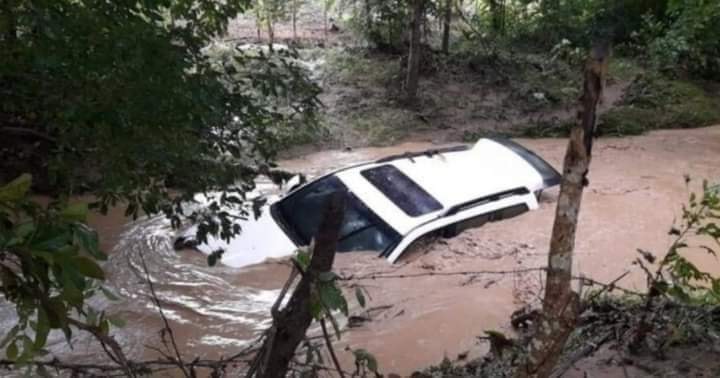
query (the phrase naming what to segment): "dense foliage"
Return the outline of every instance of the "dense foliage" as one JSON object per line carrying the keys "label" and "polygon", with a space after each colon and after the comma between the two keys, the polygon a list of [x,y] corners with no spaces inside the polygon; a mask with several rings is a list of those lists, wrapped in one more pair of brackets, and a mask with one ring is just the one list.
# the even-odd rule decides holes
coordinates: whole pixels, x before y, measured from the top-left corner
{"label": "dense foliage", "polygon": [[[104,212],[111,206],[124,205],[131,216],[163,212],[176,227],[187,220],[199,223],[199,240],[213,233],[226,239],[240,231],[234,220],[251,212],[245,193],[253,189],[257,174],[273,175],[273,159],[296,130],[314,128],[318,87],[307,79],[305,70],[295,62],[295,52],[244,48],[221,40],[229,21],[248,6],[248,0],[213,1],[205,0],[103,1],[93,0],[4,0],[0,22],[0,184],[6,185],[0,191],[0,261],[2,265],[2,295],[17,306],[18,324],[3,342],[10,360],[24,361],[43,347],[49,328],[61,328],[69,338],[73,320],[107,333],[108,321],[86,306],[85,300],[94,294],[104,274],[97,262],[105,257],[98,249],[97,236],[84,224],[87,205],[68,205],[67,198],[78,193],[94,193],[92,206]],[[51,196],[50,206],[42,206],[27,198],[31,183],[34,190]],[[185,206],[198,193],[207,193],[205,206]],[[34,341],[25,334],[29,328],[34,329]]]}
{"label": "dense foliage", "polygon": [[[129,214],[164,212],[181,221],[181,203],[200,191],[227,190],[237,193],[234,202],[243,202],[242,193],[252,188],[253,177],[272,168],[270,163],[290,129],[313,124],[318,88],[307,80],[302,69],[293,62],[293,53],[286,51],[271,53],[243,50],[227,44],[221,60],[208,59],[209,44],[223,33],[229,19],[244,9],[245,1],[147,1],[143,2],[67,1],[12,1],[3,16],[4,36],[1,43],[0,87],[2,91],[0,181],[7,182],[25,171],[34,173],[36,189],[59,195],[94,191],[103,210],[119,201],[127,203]],[[230,196],[217,197],[227,202]]]}
{"label": "dense foliage", "polygon": [[70,326],[87,321],[87,326],[107,334],[112,318],[88,305],[87,300],[97,292],[101,291],[112,298],[112,293],[98,284],[106,276],[96,260],[105,260],[106,256],[99,248],[98,235],[84,224],[88,210],[85,204],[70,204],[56,201],[42,207],[28,198],[31,181],[30,175],[24,175],[0,188],[0,293],[16,306],[18,318],[16,326],[9,330],[4,330],[0,347],[6,350],[7,359],[26,362],[43,351],[50,329],[61,329],[70,343],[72,332]]}

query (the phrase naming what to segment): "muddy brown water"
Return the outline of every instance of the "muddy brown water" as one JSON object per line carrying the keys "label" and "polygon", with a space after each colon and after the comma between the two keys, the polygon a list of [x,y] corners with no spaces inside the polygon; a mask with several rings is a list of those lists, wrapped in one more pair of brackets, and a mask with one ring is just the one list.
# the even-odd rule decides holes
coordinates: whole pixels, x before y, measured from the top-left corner
{"label": "muddy brown water", "polygon": [[[113,332],[133,358],[150,358],[158,356],[147,346],[162,347],[158,331],[163,327],[156,310],[149,300],[139,255],[143,254],[181,350],[188,358],[228,356],[252,341],[269,324],[268,311],[289,271],[285,261],[272,261],[244,268],[208,267],[202,254],[189,251],[178,253],[172,250],[172,233],[166,221],[159,217],[128,222],[117,209],[107,217],[94,217],[92,222],[102,235],[103,247],[112,253],[105,267],[110,275],[107,284],[123,296],[116,304],[97,297],[93,303],[128,319],[128,326]],[[720,125],[701,129],[660,131],[638,137],[599,139],[596,144],[587,188],[583,200],[577,237],[575,272],[602,281],[610,281],[629,269],[631,273],[618,283],[629,289],[643,290],[643,276],[633,264],[638,247],[660,254],[670,244],[667,232],[690,193],[682,177],[686,174],[698,179],[690,183],[690,190],[697,189],[702,178],[720,182]],[[505,274],[429,275],[411,278],[355,279],[347,284],[362,285],[369,294],[367,309],[361,309],[351,298],[351,313],[372,319],[356,327],[348,328],[337,346],[343,365],[351,370],[352,358],[344,347],[363,348],[377,356],[382,372],[405,376],[417,369],[468,353],[468,359],[484,353],[487,346],[476,337],[491,329],[510,332],[509,315],[523,305],[537,303],[543,280],[538,272]],[[342,275],[360,277],[376,273],[399,275],[469,271],[515,270],[543,266],[546,260],[557,189],[543,194],[539,209],[515,218],[466,231],[454,238],[439,240],[418,248],[395,265],[363,252],[339,254],[334,269]],[[403,144],[392,147],[320,152],[281,162],[281,167],[314,176],[334,168],[395,153],[435,147],[430,141]],[[564,139],[519,140],[559,168],[566,144]],[[103,358],[93,340],[82,337],[74,344],[73,361],[96,361]],[[708,271],[720,273],[720,263],[714,258],[699,254],[692,258]],[[61,357],[71,353],[61,336],[53,335],[50,350]],[[0,306],[0,324],[4,330],[12,321],[12,307]]]}

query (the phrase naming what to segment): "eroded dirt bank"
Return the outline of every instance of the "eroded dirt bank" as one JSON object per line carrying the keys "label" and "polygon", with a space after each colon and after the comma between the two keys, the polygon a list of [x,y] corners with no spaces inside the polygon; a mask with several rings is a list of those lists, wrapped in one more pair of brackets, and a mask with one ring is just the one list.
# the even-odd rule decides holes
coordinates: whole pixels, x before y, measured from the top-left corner
{"label": "eroded dirt bank", "polygon": [[[362,285],[370,293],[367,311],[353,304],[351,314],[369,320],[347,330],[337,348],[346,367],[352,369],[352,359],[344,347],[365,348],[378,358],[382,372],[406,376],[414,370],[462,355],[472,358],[485,352],[486,345],[476,339],[489,329],[509,332],[509,315],[519,307],[535,302],[541,289],[541,276],[537,271],[528,273],[443,275],[456,272],[511,271],[543,266],[546,258],[557,190],[544,193],[538,211],[462,233],[454,239],[440,240],[416,250],[393,266],[369,253],[340,254],[336,261],[336,272],[355,278],[346,285]],[[114,332],[133,358],[157,357],[145,345],[161,347],[159,332],[163,325],[149,299],[138,255],[143,253],[180,346],[187,358],[227,356],[246,345],[268,325],[268,310],[288,274],[287,264],[276,261],[245,268],[207,267],[204,256],[193,252],[176,253],[172,248],[172,231],[162,218],[142,219],[122,227],[126,221],[120,212],[95,220],[111,258],[105,267],[109,272],[109,285],[124,297],[119,303],[99,303],[129,320],[130,326]],[[667,232],[689,194],[683,175],[692,176],[691,189],[699,187],[701,178],[720,181],[720,125],[701,129],[660,131],[638,137],[598,139],[587,190],[583,200],[575,262],[576,272],[601,281],[610,281],[629,269],[634,272],[618,283],[627,288],[643,289],[643,278],[632,264],[638,247],[660,253],[670,244]],[[281,167],[314,175],[351,163],[397,153],[434,147],[430,140],[383,148],[370,148],[347,151],[324,151],[281,162]],[[564,139],[519,140],[559,168],[566,144]],[[86,353],[86,361],[99,360],[96,344],[82,340],[76,343],[73,355]],[[700,255],[695,260],[706,270],[720,274],[720,263],[712,257]],[[51,339],[51,350],[63,358],[69,352],[60,335]],[[8,306],[0,306],[0,319],[12,319]],[[421,276],[410,278],[376,278],[380,274]]]}

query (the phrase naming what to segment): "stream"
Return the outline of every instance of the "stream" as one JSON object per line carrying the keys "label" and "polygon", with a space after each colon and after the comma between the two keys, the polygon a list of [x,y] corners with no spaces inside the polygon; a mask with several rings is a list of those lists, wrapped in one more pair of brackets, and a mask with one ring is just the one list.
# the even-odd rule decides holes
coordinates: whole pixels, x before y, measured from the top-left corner
{"label": "stream", "polygon": [[[203,254],[188,250],[176,252],[171,246],[175,235],[164,217],[152,217],[130,221],[122,216],[122,209],[114,209],[107,217],[94,216],[91,222],[99,231],[110,258],[104,266],[108,274],[107,285],[122,297],[117,303],[94,297],[93,303],[126,319],[129,326],[112,331],[132,359],[157,358],[151,347],[161,348],[162,320],[150,299],[140,255],[144,259],[181,351],[188,358],[217,358],[230,355],[248,345],[269,325],[269,311],[290,271],[286,260],[276,259],[238,269],[223,265],[209,267]],[[575,272],[608,283],[626,270],[633,272],[618,283],[625,288],[643,290],[643,275],[631,264],[639,247],[660,255],[669,245],[667,232],[689,194],[682,175],[688,174],[695,179],[689,189],[698,189],[701,178],[720,181],[720,125],[702,129],[660,131],[637,137],[598,139],[582,206],[575,255]],[[474,274],[447,276],[427,275],[409,279],[357,279],[348,283],[361,285],[368,291],[368,307],[362,310],[350,294],[351,313],[370,320],[348,328],[336,346],[345,367],[352,368],[352,356],[344,347],[367,349],[378,358],[382,372],[404,375],[446,358],[472,358],[485,352],[488,346],[476,338],[489,329],[510,332],[509,315],[521,306],[537,303],[542,287],[542,276],[533,272],[498,275]],[[515,218],[463,232],[455,238],[435,241],[391,265],[372,254],[359,252],[338,254],[334,270],[342,275],[358,277],[379,272],[403,275],[420,273],[519,269],[545,265],[557,193],[557,188],[542,195],[540,209]],[[280,162],[280,168],[313,176],[352,163],[398,153],[438,147],[428,140],[388,147],[316,152],[300,158]],[[82,335],[70,351],[61,335],[52,333],[48,349],[59,358],[72,354],[73,361],[95,361],[104,357],[93,340]],[[519,140],[559,169],[567,141],[561,139]],[[720,273],[720,263],[710,256],[698,254],[691,258],[706,271]],[[0,304],[0,329],[7,329],[12,325],[14,308]],[[276,195],[279,190],[266,181],[258,184],[264,194]]]}

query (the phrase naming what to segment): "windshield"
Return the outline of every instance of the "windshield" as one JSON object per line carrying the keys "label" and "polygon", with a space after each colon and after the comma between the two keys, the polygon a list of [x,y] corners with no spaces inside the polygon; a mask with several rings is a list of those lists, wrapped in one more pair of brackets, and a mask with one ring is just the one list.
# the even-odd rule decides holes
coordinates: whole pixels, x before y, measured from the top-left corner
{"label": "windshield", "polygon": [[[331,194],[338,191],[347,191],[347,187],[335,176],[328,176],[308,185],[274,205],[274,216],[282,227],[297,244],[308,245],[317,232],[323,213]],[[381,252],[393,245],[400,239],[399,234],[383,221],[353,194],[349,192],[338,244],[338,252],[367,250]]]}

